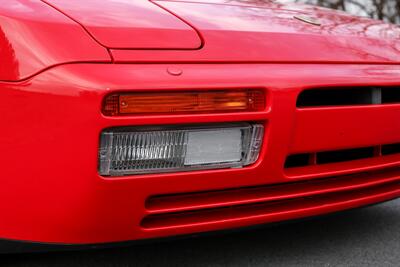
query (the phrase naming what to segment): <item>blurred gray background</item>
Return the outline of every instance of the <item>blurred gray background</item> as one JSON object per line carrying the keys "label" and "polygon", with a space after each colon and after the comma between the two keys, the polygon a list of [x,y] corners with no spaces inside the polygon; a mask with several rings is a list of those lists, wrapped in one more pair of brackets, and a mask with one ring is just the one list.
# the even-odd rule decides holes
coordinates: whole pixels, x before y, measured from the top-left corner
{"label": "blurred gray background", "polygon": [[[383,20],[387,22],[395,23],[400,24],[400,0],[282,0],[281,2],[294,2],[311,4],[318,5],[330,8],[335,9],[343,10],[352,14],[360,16],[364,16]],[[260,1],[264,0],[257,0]]]}
{"label": "blurred gray background", "polygon": [[299,2],[318,5],[331,8],[343,10],[359,16],[365,16],[373,18],[382,20],[393,23],[400,23],[400,0],[300,0],[296,1]]}

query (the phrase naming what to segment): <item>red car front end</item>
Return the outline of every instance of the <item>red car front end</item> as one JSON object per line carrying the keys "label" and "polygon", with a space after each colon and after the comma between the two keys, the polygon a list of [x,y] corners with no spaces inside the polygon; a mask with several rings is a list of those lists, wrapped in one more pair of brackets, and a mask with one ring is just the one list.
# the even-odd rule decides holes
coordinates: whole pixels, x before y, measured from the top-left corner
{"label": "red car front end", "polygon": [[[11,56],[1,70],[0,141],[1,182],[0,193],[0,237],[7,240],[64,245],[102,244],[182,235],[296,219],[360,207],[400,197],[400,52],[398,42],[400,29],[396,26],[326,10],[300,6],[288,6],[274,3],[256,4],[238,2],[206,1],[198,3],[160,1],[132,3],[105,1],[102,14],[97,12],[95,1],[64,3],[60,0],[44,2],[29,0],[19,1],[7,0],[19,4],[1,8],[0,24],[3,30],[2,51]],[[102,173],[101,160],[102,136],[109,131],[149,131],[170,129],[238,127],[242,125],[263,127],[263,132],[256,156],[251,164],[183,169],[118,172]],[[262,107],[257,109],[163,112],[159,100],[161,95],[246,92],[257,91],[262,97]],[[149,96],[149,109],[126,114],[104,112],[108,97],[114,95],[118,97],[144,95]],[[148,21],[136,21],[125,14],[133,11],[147,15]],[[319,23],[310,24],[304,21],[304,15],[316,19]],[[171,18],[175,19],[166,26],[160,25]]]}

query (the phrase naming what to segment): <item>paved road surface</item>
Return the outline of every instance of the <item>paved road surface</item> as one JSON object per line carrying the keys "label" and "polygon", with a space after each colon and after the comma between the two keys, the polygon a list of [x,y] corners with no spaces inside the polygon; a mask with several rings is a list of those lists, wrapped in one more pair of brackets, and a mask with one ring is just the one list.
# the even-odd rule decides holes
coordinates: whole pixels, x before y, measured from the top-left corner
{"label": "paved road surface", "polygon": [[236,266],[400,266],[400,199],[373,207],[300,222],[266,227],[261,229],[180,240],[122,248],[94,251],[54,253],[47,254],[29,255],[0,256],[0,266],[93,266],[97,267],[108,266]]}

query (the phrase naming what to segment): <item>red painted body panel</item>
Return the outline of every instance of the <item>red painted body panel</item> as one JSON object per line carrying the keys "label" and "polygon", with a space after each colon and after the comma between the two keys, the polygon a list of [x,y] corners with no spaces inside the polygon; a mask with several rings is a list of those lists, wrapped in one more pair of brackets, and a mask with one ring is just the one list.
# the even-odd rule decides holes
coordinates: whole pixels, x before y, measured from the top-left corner
{"label": "red painted body panel", "polygon": [[[290,154],[363,147],[400,142],[400,131],[397,122],[400,112],[400,104],[330,107],[296,108],[299,93],[308,88],[378,86],[393,86],[393,90],[400,90],[399,45],[395,41],[399,33],[396,26],[319,9],[273,4],[244,4],[233,0],[229,6],[217,0],[188,3],[181,1],[156,1],[189,24],[147,1],[104,1],[107,10],[101,11],[90,1],[83,3],[52,1],[61,11],[38,0],[6,0],[14,5],[0,7],[0,22],[4,35],[0,41],[1,52],[7,62],[0,72],[0,115],[0,152],[1,171],[0,202],[0,238],[50,243],[89,244],[144,239],[202,232],[299,218],[363,206],[400,197],[399,154],[355,161],[288,169],[284,167],[286,159]],[[98,175],[99,136],[104,129],[118,126],[225,123],[226,122],[255,122],[264,124],[266,130],[260,158],[254,165],[245,168],[142,175],[108,178]],[[202,114],[107,117],[100,113],[104,97],[110,93],[144,91],[148,92],[202,90],[243,89],[256,88],[266,91],[267,105],[266,111],[229,114]],[[319,17],[325,26],[317,27],[292,19],[295,14],[309,14]],[[145,20],[135,21],[115,14],[132,10],[134,15],[141,11],[151,16]],[[110,49],[113,60],[105,47],[113,43],[117,46],[143,49]],[[189,25],[194,26],[204,40],[204,47],[197,47],[197,33]],[[176,30],[186,32],[181,39],[173,40]],[[181,75],[170,75],[168,68],[178,69]],[[167,33],[170,37],[158,38],[157,32]],[[97,16],[89,13],[96,10],[102,15]],[[77,8],[81,3],[84,7],[80,12]],[[116,32],[121,35],[113,39]]]}
{"label": "red painted body panel", "polygon": [[[292,154],[310,151],[319,151],[346,148],[350,146],[357,147],[364,147],[377,144],[389,144],[399,142],[400,124],[397,122],[400,115],[399,110],[397,105],[389,105],[387,106],[368,106],[350,107],[318,109],[307,109],[299,110],[296,122],[298,126],[298,130],[292,141],[291,152]],[[370,136],[380,136],[383,128],[386,134],[374,140],[377,142],[372,144]],[[353,123],[343,124],[344,117],[348,121]],[[315,121],[311,122],[310,118],[316,119],[317,125]],[[366,131],[369,134],[365,135]],[[324,136],[324,138],[319,137]]]}
{"label": "red painted body panel", "polygon": [[68,1],[60,0],[45,0],[49,3],[66,14],[74,19],[82,25],[103,45],[108,48],[139,49],[199,49],[202,43],[200,38],[194,29],[177,17],[149,1],[139,0],[135,0],[103,1],[100,5],[97,0],[88,0],[84,1],[72,0]]}
{"label": "red painted body panel", "polygon": [[[204,46],[201,50],[193,51],[150,51],[146,52],[119,50],[112,51],[114,57],[117,62],[177,62],[196,62],[200,61],[215,62],[225,62],[229,61],[242,62],[317,62],[382,63],[400,63],[400,45],[398,41],[400,37],[400,27],[365,18],[356,18],[341,12],[329,11],[325,9],[270,3],[260,4],[256,7],[223,4],[217,5],[200,3],[155,1],[159,4],[192,24],[201,34],[204,40]],[[304,23],[295,19],[294,16],[304,15],[320,19],[322,27]]]}
{"label": "red painted body panel", "polygon": [[[338,65],[238,64],[135,65],[123,64],[76,64],[56,67],[43,73],[28,81],[19,83],[2,83],[1,130],[0,146],[2,167],[2,186],[0,190],[0,209],[4,216],[0,223],[0,237],[11,239],[79,244],[131,240],[200,232],[302,217],[365,205],[400,196],[396,183],[390,190],[365,193],[360,199],[349,201],[332,196],[332,203],[327,200],[316,200],[312,209],[304,204],[293,203],[291,212],[276,211],[267,215],[242,214],[237,219],[201,216],[211,221],[199,223],[192,217],[193,224],[171,228],[169,220],[166,228],[150,221],[141,222],[145,217],[156,212],[146,208],[145,202],[150,196],[291,183],[294,177],[287,177],[283,169],[285,159],[289,152],[320,148],[331,148],[336,144],[341,147],[360,144],[359,137],[350,133],[355,122],[364,130],[362,143],[380,143],[388,141],[387,128],[375,129],[378,121],[386,127],[400,111],[400,105],[384,107],[386,117],[382,117],[382,112],[372,113],[370,107],[359,107],[354,111],[356,115],[363,111],[370,117],[371,125],[361,120],[357,122],[347,113],[338,129],[330,129],[330,142],[324,142],[325,136],[320,136],[301,144],[296,141],[298,134],[304,132],[304,125],[321,125],[320,112],[327,112],[317,108],[306,112],[295,109],[296,97],[303,88],[338,85],[391,85],[400,83],[398,66],[370,65]],[[264,123],[267,131],[261,157],[256,165],[242,169],[202,171],[174,174],[129,176],[121,178],[101,178],[97,172],[97,153],[100,131],[113,126],[226,122],[228,121],[259,121]],[[145,116],[116,118],[104,117],[100,111],[102,100],[109,92],[143,90],[147,91],[201,89],[244,88],[263,88],[267,91],[269,108],[263,113],[162,116]],[[183,76],[171,76],[166,70],[171,66],[182,69]],[[392,181],[399,181],[400,175],[396,172],[381,176]],[[350,131],[346,141],[336,138],[344,128]],[[393,128],[389,138],[400,140],[400,132]],[[347,108],[336,108],[330,112],[341,115]],[[308,188],[299,186],[297,190],[303,195]],[[323,131],[311,126],[308,132]],[[363,168],[354,168],[351,173],[358,173]],[[306,181],[310,177],[300,178],[295,181]],[[345,190],[339,183],[333,182],[341,190]]]}
{"label": "red painted body panel", "polygon": [[0,66],[0,80],[14,81],[23,79],[35,74],[48,67],[59,64],[70,62],[80,62],[84,61],[99,62],[110,62],[111,59],[106,49],[100,46],[77,24],[47,5],[39,1],[33,0],[4,0],[0,6],[0,55],[2,59],[2,63]]}

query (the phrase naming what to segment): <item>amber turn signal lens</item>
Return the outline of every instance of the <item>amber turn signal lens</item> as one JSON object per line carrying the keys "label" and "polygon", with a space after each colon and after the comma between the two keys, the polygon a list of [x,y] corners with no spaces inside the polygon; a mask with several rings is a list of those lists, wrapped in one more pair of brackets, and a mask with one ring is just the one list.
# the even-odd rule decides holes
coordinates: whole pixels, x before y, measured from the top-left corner
{"label": "amber turn signal lens", "polygon": [[103,114],[109,116],[144,114],[150,114],[203,113],[238,112],[248,112],[261,111],[265,109],[265,96],[263,91],[259,90],[234,90],[230,91],[216,91],[194,92],[171,92],[120,94],[114,94],[106,97],[103,108]]}

